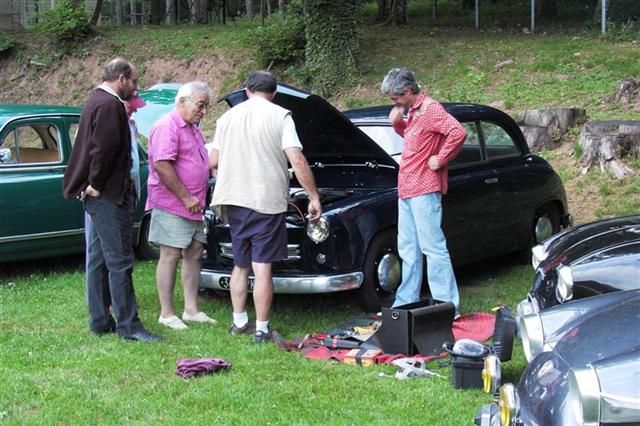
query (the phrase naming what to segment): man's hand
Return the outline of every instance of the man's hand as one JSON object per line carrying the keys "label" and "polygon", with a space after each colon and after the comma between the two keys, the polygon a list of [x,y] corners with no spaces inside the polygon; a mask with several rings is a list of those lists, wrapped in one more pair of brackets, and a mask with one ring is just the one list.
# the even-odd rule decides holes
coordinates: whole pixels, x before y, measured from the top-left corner
{"label": "man's hand", "polygon": [[101,192],[95,189],[90,185],[88,185],[85,189],[85,190],[80,193],[79,198],[80,202],[85,200],[87,196],[95,197],[99,197],[101,193]]}
{"label": "man's hand", "polygon": [[441,167],[441,165],[439,164],[437,156],[431,156],[428,160],[428,165],[431,170],[436,171],[440,169]]}
{"label": "man's hand", "polygon": [[202,211],[202,206],[200,206],[200,203],[198,198],[190,194],[187,197],[182,199],[182,202],[189,212],[194,213],[198,213]]}
{"label": "man's hand", "polygon": [[307,217],[310,222],[314,223],[319,220],[322,214],[322,208],[319,199],[310,199],[309,202],[308,209],[308,213]]}
{"label": "man's hand", "polygon": [[392,124],[398,123],[402,121],[404,111],[402,107],[396,106],[391,109],[391,110],[389,114],[389,119]]}

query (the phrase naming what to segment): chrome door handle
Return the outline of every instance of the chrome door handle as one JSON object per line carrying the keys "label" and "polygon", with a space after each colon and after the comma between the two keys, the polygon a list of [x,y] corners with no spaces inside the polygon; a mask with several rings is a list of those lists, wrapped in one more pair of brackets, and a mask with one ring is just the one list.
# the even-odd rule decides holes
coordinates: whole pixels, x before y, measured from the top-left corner
{"label": "chrome door handle", "polygon": [[488,184],[493,184],[498,183],[498,178],[487,178],[489,179],[485,179],[485,183]]}

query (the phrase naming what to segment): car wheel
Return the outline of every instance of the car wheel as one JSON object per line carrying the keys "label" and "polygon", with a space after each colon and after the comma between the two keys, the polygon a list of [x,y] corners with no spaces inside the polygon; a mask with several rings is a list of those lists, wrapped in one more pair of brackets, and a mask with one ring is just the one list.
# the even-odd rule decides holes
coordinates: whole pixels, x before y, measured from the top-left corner
{"label": "car wheel", "polygon": [[557,208],[552,204],[546,204],[537,211],[534,219],[532,239],[532,246],[539,244],[554,234],[560,231],[561,226],[559,214]]}
{"label": "car wheel", "polygon": [[531,260],[531,248],[539,244],[546,239],[560,231],[561,228],[560,217],[558,210],[553,204],[545,204],[538,209],[533,219],[533,225],[528,246],[522,251],[522,263],[528,264]]}
{"label": "car wheel", "polygon": [[361,307],[366,311],[378,311],[382,306],[387,307],[391,305],[395,299],[396,292],[401,282],[401,275],[402,265],[397,248],[397,234],[395,230],[389,230],[383,232],[374,238],[367,251],[365,258],[363,271],[364,275],[363,283],[358,292],[358,297]]}
{"label": "car wheel", "polygon": [[144,217],[140,227],[140,232],[137,246],[135,247],[135,251],[138,259],[145,260],[155,260],[159,259],[160,251],[159,246],[149,241],[150,215]]}

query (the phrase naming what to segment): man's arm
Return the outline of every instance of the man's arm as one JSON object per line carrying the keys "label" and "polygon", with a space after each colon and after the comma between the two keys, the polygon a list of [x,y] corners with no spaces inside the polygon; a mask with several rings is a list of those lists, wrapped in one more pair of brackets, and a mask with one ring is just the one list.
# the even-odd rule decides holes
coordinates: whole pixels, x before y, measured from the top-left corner
{"label": "man's arm", "polygon": [[297,179],[309,196],[309,202],[308,209],[309,219],[312,223],[316,221],[322,216],[322,209],[313,174],[308,164],[306,159],[299,148],[287,148],[284,150],[288,159],[292,166]]}
{"label": "man's arm", "polygon": [[201,211],[203,207],[197,197],[188,192],[178,177],[173,166],[170,161],[164,160],[159,160],[154,163],[155,169],[162,183],[181,200],[186,208],[192,213],[197,213]]}
{"label": "man's arm", "polygon": [[404,114],[403,108],[396,106],[391,109],[389,115],[389,119],[394,129],[399,136],[404,136],[404,131],[406,127],[406,122],[403,117],[403,112]]}

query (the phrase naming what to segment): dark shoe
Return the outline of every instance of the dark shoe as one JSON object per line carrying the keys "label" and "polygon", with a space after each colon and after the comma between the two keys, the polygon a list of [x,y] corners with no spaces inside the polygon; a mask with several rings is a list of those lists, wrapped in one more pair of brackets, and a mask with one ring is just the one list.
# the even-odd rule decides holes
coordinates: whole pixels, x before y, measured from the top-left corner
{"label": "dark shoe", "polygon": [[151,333],[144,329],[142,329],[128,336],[123,337],[128,340],[143,341],[141,342],[151,343],[163,341],[162,337]]}
{"label": "dark shoe", "polygon": [[233,322],[232,324],[228,331],[231,335],[253,334],[255,331],[255,322],[251,321],[247,322],[244,326],[240,327],[237,327]]}
{"label": "dark shoe", "polygon": [[272,331],[270,331],[266,333],[262,331],[258,330],[257,330],[254,335],[254,343],[258,344],[267,342],[273,340],[273,336]]}
{"label": "dark shoe", "polygon": [[92,333],[97,336],[101,336],[106,334],[115,333],[116,329],[116,328],[115,324],[107,328],[102,330],[91,330]]}

